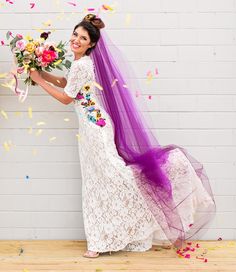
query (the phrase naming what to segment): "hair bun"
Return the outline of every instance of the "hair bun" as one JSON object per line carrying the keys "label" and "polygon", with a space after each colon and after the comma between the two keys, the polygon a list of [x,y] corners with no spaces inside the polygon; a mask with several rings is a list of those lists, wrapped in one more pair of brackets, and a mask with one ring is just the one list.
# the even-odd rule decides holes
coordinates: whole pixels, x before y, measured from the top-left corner
{"label": "hair bun", "polygon": [[95,26],[96,28],[101,29],[105,27],[105,25],[103,21],[94,14],[87,14],[83,19],[83,21],[85,21],[89,22]]}

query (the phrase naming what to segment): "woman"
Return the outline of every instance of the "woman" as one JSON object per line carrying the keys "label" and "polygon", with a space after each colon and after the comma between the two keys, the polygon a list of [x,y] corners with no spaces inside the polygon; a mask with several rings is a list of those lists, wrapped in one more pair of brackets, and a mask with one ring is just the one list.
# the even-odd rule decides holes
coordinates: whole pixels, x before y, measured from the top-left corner
{"label": "woman", "polygon": [[[201,164],[188,154],[186,150],[176,145],[161,147],[146,125],[143,117],[134,102],[125,77],[130,74],[119,52],[111,52],[114,46],[109,47],[100,31],[105,26],[101,19],[92,14],[88,14],[74,29],[70,41],[70,47],[75,56],[66,79],[43,72],[31,71],[31,78],[54,98],[65,104],[73,102],[79,121],[79,150],[82,178],[82,194],[83,216],[88,249],[83,256],[92,258],[98,257],[99,253],[115,251],[146,251],[156,244],[167,242],[176,246],[180,246],[182,242],[200,230],[209,220],[210,214],[214,214],[215,206],[206,174]],[[46,82],[52,82],[55,86],[65,88],[63,93]],[[199,208],[204,214],[196,212]]]}

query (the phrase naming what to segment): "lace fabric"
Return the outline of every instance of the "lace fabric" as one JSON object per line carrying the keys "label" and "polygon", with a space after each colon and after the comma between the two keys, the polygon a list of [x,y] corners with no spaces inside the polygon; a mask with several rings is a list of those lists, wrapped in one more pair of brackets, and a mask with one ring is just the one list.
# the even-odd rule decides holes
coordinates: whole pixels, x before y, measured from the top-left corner
{"label": "lace fabric", "polygon": [[[133,166],[126,166],[124,161],[117,152],[114,140],[114,131],[112,121],[108,114],[99,103],[98,97],[99,93],[92,87],[90,91],[91,96],[100,110],[102,115],[106,120],[106,126],[102,127],[96,125],[88,119],[85,111],[79,100],[74,100],[75,111],[77,115],[79,123],[79,137],[78,147],[80,159],[82,178],[82,204],[84,225],[88,250],[103,252],[123,250],[126,251],[145,251],[149,249],[155,244],[167,239],[164,233],[151,212],[142,194],[142,187],[145,182],[145,180]],[[206,206],[212,204],[212,200],[202,185],[197,176],[190,163],[180,149],[173,149],[170,153],[167,163],[163,164],[163,168],[171,179],[175,203],[179,203],[178,208],[185,229],[188,230],[189,226],[194,223],[194,218],[198,208],[202,205]],[[85,56],[80,59],[72,63],[70,71],[68,75],[68,81],[65,91],[70,97],[76,98],[83,85],[94,80],[94,69],[92,61],[89,56]],[[184,205],[179,202],[192,192],[194,192]],[[163,216],[160,209],[160,217]],[[139,182],[135,182],[138,178]]]}

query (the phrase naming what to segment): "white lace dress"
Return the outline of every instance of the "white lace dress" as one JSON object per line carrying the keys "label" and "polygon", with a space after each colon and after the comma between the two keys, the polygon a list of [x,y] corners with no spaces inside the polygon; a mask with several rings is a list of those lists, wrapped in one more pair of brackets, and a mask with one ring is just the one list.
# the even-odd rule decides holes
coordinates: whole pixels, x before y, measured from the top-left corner
{"label": "white lace dress", "polygon": [[[153,244],[157,244],[162,240],[166,240],[166,237],[148,207],[139,189],[136,184],[137,173],[130,166],[126,166],[122,158],[118,155],[114,140],[114,136],[112,122],[108,114],[99,103],[98,96],[100,91],[93,86],[94,79],[94,69],[92,59],[88,56],[84,56],[78,60],[73,61],[69,72],[67,76],[67,84],[64,90],[68,96],[78,99],[74,101],[74,107],[78,117],[79,123],[79,139],[78,143],[82,177],[82,204],[84,225],[88,250],[102,252],[123,250],[126,251],[145,251],[151,248]],[[169,161],[167,171],[173,185],[174,197],[176,200],[181,199],[195,188],[195,193],[185,206],[180,206],[179,209],[185,229],[194,222],[194,215],[199,204],[207,206],[212,204],[212,200],[201,185],[195,172],[186,157],[178,148],[170,152]],[[89,111],[88,108],[92,106],[100,110],[100,117],[105,119],[106,125],[101,127],[95,123],[96,115],[99,111]],[[86,90],[85,86],[90,86]]]}

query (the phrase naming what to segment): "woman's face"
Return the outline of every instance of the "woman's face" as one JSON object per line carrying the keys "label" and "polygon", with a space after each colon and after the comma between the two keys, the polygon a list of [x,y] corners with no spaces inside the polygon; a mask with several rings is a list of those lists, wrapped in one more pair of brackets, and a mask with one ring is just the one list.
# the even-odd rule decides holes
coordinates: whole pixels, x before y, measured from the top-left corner
{"label": "woman's face", "polygon": [[72,51],[75,55],[75,59],[80,57],[84,55],[87,49],[93,46],[94,44],[90,45],[91,41],[88,32],[81,26],[75,29],[75,30],[72,34],[70,41],[70,47]]}

